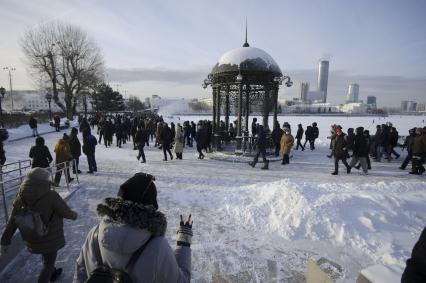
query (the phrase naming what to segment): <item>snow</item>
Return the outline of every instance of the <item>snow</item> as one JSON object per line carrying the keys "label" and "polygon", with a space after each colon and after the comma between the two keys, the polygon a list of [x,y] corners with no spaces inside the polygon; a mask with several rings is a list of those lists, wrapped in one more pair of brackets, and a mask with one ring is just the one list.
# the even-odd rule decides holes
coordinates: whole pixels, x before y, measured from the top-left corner
{"label": "snow", "polygon": [[[32,136],[32,131],[27,123],[24,125],[19,126],[21,127],[11,129],[7,129],[9,134],[9,138],[8,141],[12,141],[14,140]],[[38,133],[41,135],[48,133],[54,132],[55,128],[51,126],[47,123],[39,123],[37,126]],[[77,121],[75,120],[70,122],[71,126],[75,126],[77,125]],[[61,118],[61,125],[65,124],[63,123],[68,119],[64,118]]]}
{"label": "snow", "polygon": [[401,275],[403,271],[400,266],[393,265],[387,266],[379,265],[375,265],[368,268],[361,271],[361,272],[370,282],[379,283],[397,283],[401,282]]}
{"label": "snow", "polygon": [[[260,170],[259,165],[254,169],[243,163],[223,162],[211,159],[217,154],[206,154],[207,160],[197,160],[195,149],[186,147],[183,156],[184,160],[162,161],[162,152],[152,146],[146,148],[147,164],[139,164],[129,143],[120,149],[115,147],[106,149],[103,145],[97,147],[98,172],[93,176],[86,174],[80,175],[80,187],[68,201],[69,205],[80,214],[78,221],[65,221],[66,247],[59,252],[57,265],[66,268],[60,282],[71,282],[73,264],[88,231],[98,221],[95,213],[96,205],[105,197],[115,195],[120,184],[136,172],[142,171],[155,175],[160,209],[168,217],[168,231],[166,236],[171,246],[175,247],[175,236],[180,214],[186,215],[192,213],[194,220],[194,233],[192,249],[192,282],[303,282],[307,260],[314,256],[327,258],[343,267],[343,282],[354,282],[360,270],[372,265],[395,265],[402,269],[426,222],[426,196],[424,176],[414,176],[398,169],[401,159],[387,163],[372,163],[373,168],[368,176],[360,176],[356,170],[351,174],[341,173],[337,176],[330,176],[334,162],[327,158],[329,124],[340,123],[344,128],[365,125],[372,131],[377,123],[392,122],[403,135],[413,126],[424,126],[423,117],[394,116],[386,118],[368,117],[305,117],[279,116],[280,122],[289,121],[294,132],[299,122],[305,126],[315,121],[319,124],[320,134],[317,151],[294,151],[290,165],[283,166],[278,162],[271,162],[269,171]],[[23,251],[1,275],[0,282],[34,282],[41,267],[40,257]],[[25,159],[32,144],[32,138],[5,144],[8,160]],[[62,133],[45,134],[46,143],[52,152],[53,145]],[[178,121],[206,119],[205,116],[166,117],[168,121]],[[83,156],[80,161],[82,172],[87,171],[87,164]]]}
{"label": "snow", "polygon": [[229,51],[224,54],[219,60],[218,64],[221,65],[227,64],[231,65],[235,65],[239,66],[243,62],[249,59],[255,59],[259,58],[263,60],[267,65],[267,67],[273,66],[279,70],[279,66],[275,61],[268,53],[263,50],[259,48],[253,47],[241,47]]}

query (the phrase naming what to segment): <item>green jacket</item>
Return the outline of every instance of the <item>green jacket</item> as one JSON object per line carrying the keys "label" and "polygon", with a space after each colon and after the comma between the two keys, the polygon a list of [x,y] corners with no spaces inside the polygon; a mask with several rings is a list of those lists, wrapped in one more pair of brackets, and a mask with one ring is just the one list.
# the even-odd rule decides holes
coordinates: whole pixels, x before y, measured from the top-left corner
{"label": "green jacket", "polygon": [[65,244],[65,240],[63,228],[63,218],[75,220],[77,217],[77,213],[71,210],[58,193],[50,189],[50,182],[36,179],[25,178],[21,186],[18,194],[13,204],[12,212],[1,239],[1,245],[10,245],[12,237],[18,228],[15,222],[15,216],[22,208],[24,204],[32,206],[35,211],[40,213],[43,221],[48,227],[48,235],[41,237],[34,235],[21,235],[26,243],[27,248],[31,253],[38,254],[50,253],[61,249]]}

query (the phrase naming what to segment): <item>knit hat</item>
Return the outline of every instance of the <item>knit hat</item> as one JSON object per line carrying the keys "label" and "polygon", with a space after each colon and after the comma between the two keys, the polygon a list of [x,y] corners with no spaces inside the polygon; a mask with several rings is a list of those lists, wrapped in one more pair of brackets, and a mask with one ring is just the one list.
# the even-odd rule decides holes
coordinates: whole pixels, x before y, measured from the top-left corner
{"label": "knit hat", "polygon": [[117,196],[122,198],[122,199],[138,203],[145,205],[153,205],[158,210],[157,195],[157,191],[156,187],[154,183],[155,177],[149,174],[143,173],[141,172],[136,174],[121,185],[119,190]]}
{"label": "knit hat", "polygon": [[31,169],[26,176],[26,178],[31,179],[35,179],[43,181],[47,181],[50,182],[51,180],[51,173],[46,169],[38,167]]}

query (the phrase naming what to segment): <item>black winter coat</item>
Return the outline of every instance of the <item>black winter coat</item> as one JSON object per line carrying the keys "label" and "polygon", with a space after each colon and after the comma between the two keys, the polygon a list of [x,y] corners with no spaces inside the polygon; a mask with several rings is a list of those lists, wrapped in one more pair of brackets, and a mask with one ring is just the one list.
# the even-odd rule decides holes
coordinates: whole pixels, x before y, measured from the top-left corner
{"label": "black winter coat", "polygon": [[282,136],[284,131],[280,128],[276,128],[272,131],[271,136],[271,137],[275,144],[280,144],[281,136]]}
{"label": "black winter coat", "polygon": [[258,134],[257,142],[257,146],[259,150],[265,150],[266,148],[266,132],[264,131],[260,131]]}
{"label": "black winter coat", "polygon": [[41,167],[41,168],[45,168],[49,167],[49,165],[53,160],[53,159],[46,145],[36,145],[32,146],[29,153],[29,157],[32,158],[32,168]]}
{"label": "black winter coat", "polygon": [[406,261],[406,267],[404,271],[401,279],[401,283],[424,282],[426,282],[426,226],[422,232],[418,241],[413,248],[411,258]]}
{"label": "black winter coat", "polygon": [[353,155],[357,157],[367,157],[369,152],[369,145],[365,136],[361,134],[362,135],[356,135],[353,142]]}
{"label": "black winter coat", "polygon": [[32,129],[37,128],[37,120],[34,118],[30,118],[29,123],[30,128]]}
{"label": "black winter coat", "polygon": [[196,135],[197,149],[201,149],[205,147],[207,142],[207,136],[206,132],[204,128],[201,128],[197,130]]}
{"label": "black winter coat", "polygon": [[353,150],[354,148],[355,137],[356,137],[354,133],[350,133],[352,134],[348,134],[346,135],[347,149],[349,150]]}
{"label": "black winter coat", "polygon": [[171,144],[173,140],[172,132],[170,128],[168,127],[166,127],[162,129],[160,136],[163,146],[165,145],[167,146]]}
{"label": "black winter coat", "polygon": [[341,135],[336,135],[336,137],[334,141],[333,156],[336,158],[347,158],[347,148],[346,150],[347,143],[345,138],[345,134],[342,133]]}
{"label": "black winter coat", "polygon": [[296,136],[296,139],[302,139],[303,137],[304,132],[303,128],[298,128]]}
{"label": "black winter coat", "polygon": [[139,145],[140,146],[144,147],[146,142],[148,139],[148,133],[145,129],[141,129],[136,132],[135,139],[135,143]]}
{"label": "black winter coat", "polygon": [[314,126],[312,128],[312,136],[315,140],[316,139],[319,137],[319,131],[318,127]]}
{"label": "black winter coat", "polygon": [[71,135],[69,142],[71,154],[72,154],[73,158],[79,158],[81,155],[81,144],[77,136]]}

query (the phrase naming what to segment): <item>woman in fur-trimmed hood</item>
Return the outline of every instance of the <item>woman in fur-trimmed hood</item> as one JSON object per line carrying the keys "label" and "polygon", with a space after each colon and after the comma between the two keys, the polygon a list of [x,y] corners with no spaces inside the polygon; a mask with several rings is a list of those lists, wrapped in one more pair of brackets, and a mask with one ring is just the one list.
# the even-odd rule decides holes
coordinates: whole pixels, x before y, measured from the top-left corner
{"label": "woman in fur-trimmed hood", "polygon": [[[181,222],[177,238],[177,247],[174,252],[165,238],[167,223],[165,215],[158,210],[157,195],[157,190],[154,182],[155,178],[149,174],[138,173],[121,185],[116,198],[106,198],[97,208],[97,213],[101,218],[101,222],[90,230],[76,262],[76,268],[74,276],[74,282],[84,282],[90,277],[92,272],[99,267],[96,262],[101,262],[108,267],[124,271],[126,265],[131,257],[141,246],[145,247],[133,267],[128,273],[134,282],[190,282],[191,252],[190,248],[192,233],[190,218],[186,223]],[[97,252],[96,242],[99,246],[100,256]],[[96,234],[98,239],[97,243]]]}

